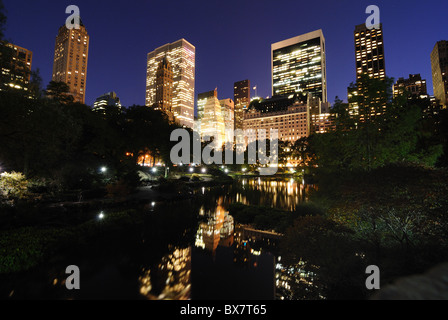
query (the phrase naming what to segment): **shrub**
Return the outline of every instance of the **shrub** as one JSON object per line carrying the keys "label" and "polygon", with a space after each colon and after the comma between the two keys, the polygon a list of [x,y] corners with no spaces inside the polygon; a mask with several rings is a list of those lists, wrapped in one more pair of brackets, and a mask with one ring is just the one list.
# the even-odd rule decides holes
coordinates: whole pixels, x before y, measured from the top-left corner
{"label": "shrub", "polygon": [[13,172],[9,173],[5,172],[0,175],[0,197],[7,199],[26,199],[29,195],[28,187],[29,183],[25,176],[19,172]]}

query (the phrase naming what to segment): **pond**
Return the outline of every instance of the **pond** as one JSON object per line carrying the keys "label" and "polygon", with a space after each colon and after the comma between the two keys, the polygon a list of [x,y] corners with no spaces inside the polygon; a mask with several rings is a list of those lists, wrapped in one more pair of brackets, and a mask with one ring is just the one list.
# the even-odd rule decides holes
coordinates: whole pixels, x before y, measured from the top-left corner
{"label": "pond", "polygon": [[[21,299],[141,299],[159,300],[164,299],[266,299],[276,299],[277,284],[276,275],[278,263],[274,248],[280,235],[256,230],[237,224],[228,212],[229,205],[238,202],[249,205],[260,205],[291,211],[306,200],[311,186],[304,186],[301,180],[262,178],[237,178],[233,184],[217,187],[205,187],[197,190],[193,199],[171,202],[150,203],[137,209],[144,210],[147,215],[144,228],[140,232],[131,231],[101,236],[93,243],[83,243],[58,253],[52,258],[31,271],[8,277],[1,286],[2,298]],[[68,290],[65,285],[66,274],[65,270],[68,265],[77,265],[80,271],[80,290]],[[267,246],[254,246],[253,240],[259,240]],[[107,219],[107,210],[103,219]]]}

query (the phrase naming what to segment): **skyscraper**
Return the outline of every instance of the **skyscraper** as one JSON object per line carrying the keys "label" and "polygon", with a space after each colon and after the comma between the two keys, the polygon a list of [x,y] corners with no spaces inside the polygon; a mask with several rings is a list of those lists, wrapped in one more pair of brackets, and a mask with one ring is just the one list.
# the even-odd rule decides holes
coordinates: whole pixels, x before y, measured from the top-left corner
{"label": "skyscraper", "polygon": [[243,80],[234,83],[234,123],[235,121],[234,129],[243,129],[244,112],[248,107],[250,103],[250,80]]}
{"label": "skyscraper", "polygon": [[373,78],[385,79],[386,75],[385,70],[384,45],[383,40],[383,34],[382,23],[377,30],[376,28],[368,29],[365,24],[356,25],[354,33],[356,62],[356,77],[358,81],[361,78],[362,74],[367,74]]}
{"label": "skyscraper", "polygon": [[[368,75],[370,78],[386,80],[383,34],[382,24],[377,28],[368,29],[365,23],[355,26],[354,32],[356,79],[356,84],[347,88],[349,104],[349,114],[352,116],[356,116],[360,115],[360,107],[356,101],[362,97],[364,92],[363,85],[361,80],[363,75]],[[382,113],[372,109],[370,116]],[[360,120],[363,121],[367,114],[362,114]],[[383,106],[383,111],[385,110],[385,106]],[[365,108],[369,106],[364,106]]]}
{"label": "skyscraper", "polygon": [[172,65],[165,56],[160,63],[157,69],[156,76],[156,93],[155,108],[164,111],[167,115],[172,122],[174,118],[172,111],[173,87],[173,76]]}
{"label": "skyscraper", "polygon": [[194,124],[194,106],[195,74],[195,47],[184,39],[164,45],[147,54],[146,102],[146,106],[152,106],[157,102],[156,98],[157,80],[157,70],[160,66],[160,62],[165,59],[170,63],[173,74],[172,85],[172,96],[171,109],[174,115],[174,119],[181,125],[192,128]]}
{"label": "skyscraper", "polygon": [[325,49],[325,40],[321,29],[315,31],[282,41],[275,43],[271,45],[272,86],[272,95],[289,95],[300,92],[312,93],[316,97],[320,98],[323,103],[327,102],[326,58]]}
{"label": "skyscraper", "polygon": [[69,86],[71,95],[73,95],[75,102],[85,103],[86,80],[89,44],[89,36],[84,25],[81,20],[80,29],[69,29],[64,25],[60,27],[56,39],[54,59],[52,80],[58,82],[64,82]]}
{"label": "skyscraper", "polygon": [[33,55],[31,51],[13,44],[5,42],[0,42],[0,91],[7,89],[12,89],[28,91],[31,70],[32,56]]}
{"label": "skyscraper", "polygon": [[448,40],[443,40],[436,43],[431,53],[431,60],[432,74],[434,94],[435,98],[438,99],[440,104],[444,109],[448,107]]}

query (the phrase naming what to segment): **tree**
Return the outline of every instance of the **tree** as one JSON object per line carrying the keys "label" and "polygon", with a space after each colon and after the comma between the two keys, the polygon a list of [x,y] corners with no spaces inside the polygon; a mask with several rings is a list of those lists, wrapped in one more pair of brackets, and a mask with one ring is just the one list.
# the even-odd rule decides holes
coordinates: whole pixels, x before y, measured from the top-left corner
{"label": "tree", "polygon": [[73,102],[74,100],[73,96],[70,93],[70,88],[66,83],[62,82],[50,81],[50,82],[47,86],[45,93],[47,97],[54,100],[55,102],[64,104]]}
{"label": "tree", "polygon": [[[320,134],[314,134],[310,140],[316,153],[316,159],[320,168],[332,170],[338,169],[353,170],[369,170],[389,164],[409,161],[418,162],[424,159],[421,149],[418,144],[422,130],[418,130],[422,117],[422,112],[417,106],[409,104],[406,98],[401,96],[392,99],[390,89],[392,79],[388,78],[384,80],[371,78],[363,76],[357,85],[359,93],[349,99],[349,106],[338,99],[332,111],[335,116],[336,129],[328,133]],[[436,155],[440,147],[430,145],[426,150]],[[358,108],[357,111],[348,112],[355,104]],[[438,157],[432,156],[426,159],[433,160]]]}

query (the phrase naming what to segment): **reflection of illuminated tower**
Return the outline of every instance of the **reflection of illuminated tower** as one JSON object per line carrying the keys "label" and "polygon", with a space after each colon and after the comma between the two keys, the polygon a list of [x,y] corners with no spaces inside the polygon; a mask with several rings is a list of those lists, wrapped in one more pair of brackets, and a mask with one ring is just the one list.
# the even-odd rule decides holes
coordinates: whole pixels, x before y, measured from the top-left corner
{"label": "reflection of illuminated tower", "polygon": [[210,251],[214,253],[218,245],[230,247],[233,243],[234,220],[232,216],[227,213],[222,206],[218,205],[215,212],[209,217],[208,221],[200,224],[199,229],[196,236],[196,247],[201,247]]}
{"label": "reflection of illuminated tower", "polygon": [[151,300],[189,300],[191,297],[191,247],[175,250],[170,254],[164,256],[159,264],[156,268],[151,268],[144,270],[143,275],[139,277],[140,287],[140,293],[144,296]]}

